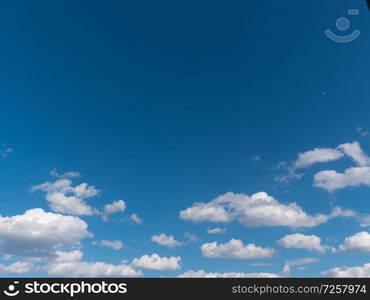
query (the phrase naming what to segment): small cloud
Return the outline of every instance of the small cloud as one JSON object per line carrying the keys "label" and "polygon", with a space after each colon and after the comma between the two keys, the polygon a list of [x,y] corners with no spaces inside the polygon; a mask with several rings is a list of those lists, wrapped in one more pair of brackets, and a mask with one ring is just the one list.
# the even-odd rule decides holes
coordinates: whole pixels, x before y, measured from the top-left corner
{"label": "small cloud", "polygon": [[109,217],[109,215],[114,214],[120,212],[124,212],[126,209],[126,205],[125,201],[121,200],[118,200],[104,206],[103,214],[102,212],[102,217],[104,221],[107,221]]}
{"label": "small cloud", "polygon": [[193,243],[199,241],[199,238],[194,234],[189,232],[185,232],[187,233],[184,233],[184,236],[188,239],[188,243]]}
{"label": "small cloud", "polygon": [[80,177],[80,173],[76,171],[72,171],[64,173],[65,174],[60,174],[58,173],[56,168],[55,168],[50,171],[50,175],[55,178],[65,179],[68,178],[76,178]]}
{"label": "small cloud", "polygon": [[144,255],[139,258],[134,258],[131,264],[134,268],[145,269],[162,271],[166,271],[177,270],[181,268],[181,257],[160,257],[158,254],[154,253],[151,255]]}
{"label": "small cloud", "polygon": [[164,246],[171,249],[175,247],[183,245],[183,244],[175,239],[174,236],[171,235],[167,235],[163,233],[162,233],[158,235],[153,235],[150,240],[162,246]]}
{"label": "small cloud", "polygon": [[[119,250],[123,248],[124,246],[122,242],[123,241],[117,240],[112,240],[114,241],[106,240],[101,240],[99,243],[99,245],[103,247],[107,247],[111,248],[115,250]],[[96,242],[95,245],[97,244]]]}
{"label": "small cloud", "polygon": [[4,158],[8,156],[9,154],[13,152],[13,149],[11,147],[7,147],[1,146],[0,149],[0,156],[4,157]]}
{"label": "small cloud", "polygon": [[216,227],[217,228],[212,228],[207,230],[207,233],[210,234],[222,234],[226,232],[226,228],[222,228]]}
{"label": "small cloud", "polygon": [[299,268],[297,269],[303,270],[307,268],[303,266],[305,265],[315,263],[319,261],[319,259],[310,257],[306,257],[306,258],[297,259],[293,260],[285,261],[285,263],[283,267],[282,274],[285,276],[289,276],[291,272],[291,267],[296,266]]}
{"label": "small cloud", "polygon": [[138,224],[142,224],[143,222],[143,221],[136,213],[132,213],[134,214],[131,214],[130,218],[134,223]]}
{"label": "small cloud", "polygon": [[357,127],[356,130],[360,135],[360,136],[365,137],[363,136],[367,136],[369,135],[369,131],[364,130],[362,127]]}
{"label": "small cloud", "polygon": [[360,222],[360,227],[370,227],[370,214],[368,214],[360,216],[357,218],[358,222]]}
{"label": "small cloud", "polygon": [[270,263],[254,263],[250,264],[250,266],[255,267],[263,267],[272,266],[272,264]]}
{"label": "small cloud", "polygon": [[251,157],[251,159],[257,161],[259,161],[263,158],[259,155],[254,155],[256,156]]}

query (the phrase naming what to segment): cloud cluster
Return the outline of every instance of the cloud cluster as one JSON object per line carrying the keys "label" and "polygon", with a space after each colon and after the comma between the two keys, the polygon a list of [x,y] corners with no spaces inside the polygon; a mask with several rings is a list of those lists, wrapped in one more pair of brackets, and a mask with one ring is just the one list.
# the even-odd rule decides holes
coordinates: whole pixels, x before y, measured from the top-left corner
{"label": "cloud cluster", "polygon": [[274,256],[278,252],[271,248],[265,248],[259,247],[254,244],[250,244],[244,245],[242,241],[235,239],[231,239],[230,241],[224,244],[219,244],[216,242],[206,243],[201,246],[201,252],[204,257],[213,258],[238,259],[251,259],[266,258]]}
{"label": "cloud cluster", "polygon": [[207,203],[195,203],[190,207],[180,212],[180,218],[187,221],[191,221],[196,223],[208,221],[209,222],[228,222],[236,220],[248,227],[269,226],[284,226],[296,228],[301,227],[313,227],[326,222],[332,218],[341,216],[345,217],[354,216],[355,212],[348,210],[343,210],[337,207],[333,209],[330,214],[321,214],[311,215],[305,212],[300,206],[295,203],[285,204],[279,202],[275,199],[264,192],[256,193],[251,196],[229,192]]}
{"label": "cloud cluster", "polygon": [[338,160],[339,159],[345,156],[349,157],[354,161],[357,166],[348,168],[342,172],[338,172],[335,170],[324,170],[319,172],[314,175],[314,186],[317,187],[322,188],[330,192],[348,187],[356,187],[361,185],[370,186],[370,158],[362,149],[359,143],[355,141],[351,143],[345,143],[340,145],[335,148],[316,148],[307,152],[299,153],[298,157],[292,165],[285,165],[285,169],[288,171],[288,175],[278,176],[274,180],[287,182],[293,179],[299,179],[304,174],[297,174],[298,169],[306,168],[314,164]]}
{"label": "cloud cluster", "polygon": [[56,212],[73,215],[92,215],[98,212],[92,207],[85,202],[85,199],[90,198],[95,196],[100,192],[93,186],[91,186],[86,183],[82,183],[73,187],[71,179],[62,178],[57,180],[54,182],[46,182],[40,185],[32,187],[32,191],[40,190],[46,193],[45,197],[48,202],[51,209]]}
{"label": "cloud cluster", "polygon": [[41,208],[28,210],[23,214],[10,217],[4,217],[0,216],[0,251],[7,254],[23,256],[38,257],[50,257],[55,256],[55,251],[63,247],[67,247],[78,246],[83,238],[92,236],[88,231],[88,225],[83,221],[77,217],[46,212]]}

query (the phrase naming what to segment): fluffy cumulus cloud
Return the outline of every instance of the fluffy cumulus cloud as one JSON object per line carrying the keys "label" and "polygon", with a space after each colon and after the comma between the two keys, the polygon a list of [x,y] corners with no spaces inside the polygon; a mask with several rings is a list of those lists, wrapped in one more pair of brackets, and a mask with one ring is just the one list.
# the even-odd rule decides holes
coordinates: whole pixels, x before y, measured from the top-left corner
{"label": "fluffy cumulus cloud", "polygon": [[362,266],[349,267],[345,266],[333,268],[329,270],[322,272],[321,273],[322,276],[326,277],[347,278],[366,278],[370,277],[370,263],[367,263]]}
{"label": "fluffy cumulus cloud", "polygon": [[321,242],[321,238],[317,236],[313,235],[306,235],[298,233],[293,234],[287,235],[280,239],[277,243],[281,246],[288,249],[294,248],[297,249],[305,249],[313,251],[316,251],[320,253],[323,253],[329,250],[336,251],[331,247],[326,245],[322,245]]}
{"label": "fluffy cumulus cloud", "polygon": [[104,220],[107,220],[109,216],[109,215],[114,214],[120,212],[124,212],[126,209],[126,205],[125,201],[121,200],[117,200],[109,204],[107,204],[104,206],[103,215],[102,215]]}
{"label": "fluffy cumulus cloud", "polygon": [[158,235],[153,235],[151,238],[152,241],[162,246],[169,247],[167,248],[172,248],[183,245],[182,244],[182,243],[178,241],[171,235],[167,235],[163,233],[162,233]]}
{"label": "fluffy cumulus cloud", "polygon": [[317,163],[320,163],[327,162],[339,159],[344,156],[344,154],[338,150],[329,148],[315,148],[315,149],[302,153],[298,154],[298,158],[294,163],[294,167],[297,168],[305,168]]}
{"label": "fluffy cumulus cloud", "polygon": [[71,180],[66,178],[61,178],[53,182],[46,182],[40,185],[32,187],[32,191],[36,191],[39,190],[45,192],[45,197],[48,202],[50,207],[53,211],[66,214],[77,215],[92,215],[98,212],[92,207],[85,202],[85,199],[90,198],[95,196],[100,192],[93,186],[91,186],[86,183],[82,183],[74,187]]}
{"label": "fluffy cumulus cloud", "polygon": [[181,260],[181,257],[161,257],[157,254],[155,253],[151,255],[144,255],[139,258],[134,258],[131,264],[134,268],[142,269],[159,270],[166,270],[168,271],[173,270],[177,270],[181,268],[180,264]]}
{"label": "fluffy cumulus cloud", "polygon": [[225,273],[211,272],[207,272],[203,270],[195,271],[190,270],[178,276],[180,278],[277,278],[280,276],[279,275],[272,273],[253,273],[231,272]]}
{"label": "fluffy cumulus cloud", "polygon": [[67,216],[44,211],[43,209],[32,209],[26,211],[24,214],[7,217],[0,216],[0,250],[1,252],[13,255],[37,257],[50,257],[55,256],[55,252],[60,248],[72,247],[80,245],[81,239],[92,236],[88,231],[88,225],[83,221],[77,217],[73,216]]}
{"label": "fluffy cumulus cloud", "polygon": [[351,252],[366,253],[370,253],[370,235],[368,232],[364,231],[362,232],[356,233],[355,235],[345,238],[343,244],[339,246],[339,250],[342,252]]}
{"label": "fluffy cumulus cloud", "polygon": [[370,186],[370,167],[352,167],[347,169],[342,173],[338,172],[334,170],[326,170],[318,172],[314,176],[314,186],[317,187],[322,188],[330,192],[348,187],[357,187],[362,185],[365,186]]}
{"label": "fluffy cumulus cloud", "polygon": [[354,212],[349,210],[343,210],[337,207],[329,214],[321,214],[311,215],[305,212],[300,206],[295,203],[284,204],[279,202],[275,199],[264,192],[257,193],[251,196],[229,192],[207,203],[196,203],[192,206],[180,212],[181,219],[198,223],[206,221],[213,222],[228,222],[236,220],[248,227],[269,226],[308,227],[313,227],[326,222],[332,218],[341,216],[346,217],[354,215]]}
{"label": "fluffy cumulus cloud", "polygon": [[251,259],[266,258],[274,256],[277,252],[271,248],[265,248],[259,247],[254,244],[250,244],[244,245],[241,240],[231,239],[230,241],[224,244],[218,244],[217,242],[207,243],[202,245],[201,248],[202,255],[209,258],[215,258],[238,259]]}

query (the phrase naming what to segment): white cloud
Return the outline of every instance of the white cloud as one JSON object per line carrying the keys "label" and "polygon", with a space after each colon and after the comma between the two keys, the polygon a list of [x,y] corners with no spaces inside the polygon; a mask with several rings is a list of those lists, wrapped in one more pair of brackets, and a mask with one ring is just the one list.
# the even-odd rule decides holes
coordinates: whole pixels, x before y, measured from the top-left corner
{"label": "white cloud", "polygon": [[266,248],[258,247],[254,244],[250,244],[244,245],[241,240],[231,239],[230,241],[224,244],[218,244],[217,242],[207,243],[202,245],[201,248],[202,255],[209,258],[214,258],[237,259],[254,259],[271,257],[275,255],[276,251],[271,248]]}
{"label": "white cloud", "polygon": [[122,242],[123,241],[117,240],[112,240],[114,241],[106,240],[101,240],[100,243],[100,245],[104,247],[108,247],[113,249],[115,250],[119,250],[123,248],[124,246]]}
{"label": "white cloud", "polygon": [[98,212],[83,200],[96,196],[99,192],[94,186],[90,186],[86,183],[83,183],[74,187],[71,180],[63,178],[64,179],[58,179],[54,182],[46,182],[40,185],[32,187],[32,191],[40,190],[46,193],[45,199],[49,202],[50,207],[53,211],[67,214],[78,215],[91,215]]}
{"label": "white cloud", "polygon": [[319,261],[319,259],[318,258],[306,257],[307,258],[303,258],[291,260],[286,261],[285,263],[290,265],[291,266],[297,266],[309,264],[314,263]]}
{"label": "white cloud", "polygon": [[71,178],[75,178],[80,177],[80,173],[76,171],[70,171],[63,174],[59,174],[56,169],[54,169],[50,171],[50,175],[55,178],[65,178],[63,179]]}
{"label": "white cloud", "polygon": [[259,161],[263,158],[259,155],[254,155],[256,156],[251,157],[251,159],[257,161]]}
{"label": "white cloud", "polygon": [[127,265],[117,265],[109,264],[102,262],[93,262],[75,261],[73,262],[51,263],[45,266],[44,268],[50,276],[83,277],[137,277],[142,275],[142,273],[131,266]]}
{"label": "white cloud", "polygon": [[7,265],[0,265],[0,271],[1,273],[14,274],[21,274],[29,272],[33,267],[34,265],[33,263],[24,261],[17,261],[17,262]]}
{"label": "white cloud", "polygon": [[161,257],[157,254],[155,253],[150,256],[148,255],[144,255],[139,258],[134,258],[134,259],[131,264],[133,267],[141,269],[162,270],[176,270],[181,268],[180,264],[181,260],[181,257]]}
{"label": "white cloud", "polygon": [[317,187],[322,188],[330,192],[348,187],[356,187],[361,185],[370,186],[370,157],[367,156],[361,148],[359,142],[355,142],[351,143],[340,144],[337,148],[340,151],[353,159],[358,166],[349,168],[342,173],[338,172],[334,170],[324,170],[319,172],[314,175],[314,186]]}
{"label": "white cloud", "polygon": [[322,188],[330,192],[348,187],[356,187],[361,185],[370,186],[370,167],[352,167],[345,170],[344,173],[339,173],[333,170],[327,170],[319,172],[314,176],[314,186],[317,187]]}
{"label": "white cloud", "polygon": [[370,214],[366,214],[358,217],[358,221],[360,222],[360,227],[369,227],[370,225]]}
{"label": "white cloud", "polygon": [[370,159],[366,154],[361,148],[359,143],[358,142],[355,142],[351,143],[347,143],[339,145],[338,148],[339,149],[352,158],[358,166],[369,166],[370,164]]}
{"label": "white cloud", "polygon": [[226,211],[222,205],[212,202],[208,203],[194,203],[192,207],[187,208],[187,209],[180,212],[180,218],[184,220],[195,222],[197,223],[206,221],[215,222],[228,222],[231,220],[231,216]]}
{"label": "white cloud", "polygon": [[362,127],[357,127],[356,130],[362,137],[367,136],[369,135],[369,131],[364,130]]}
{"label": "white cloud", "polygon": [[138,224],[142,224],[143,222],[143,221],[136,213],[132,213],[134,214],[131,214],[130,218],[134,223]]}
{"label": "white cloud", "polygon": [[322,214],[310,215],[303,211],[302,208],[295,203],[283,204],[278,201],[264,192],[257,193],[251,196],[243,194],[237,194],[229,192],[207,203],[196,203],[191,207],[180,212],[180,218],[184,220],[195,222],[228,222],[236,220],[248,227],[269,226],[285,226],[297,228],[298,227],[313,227],[326,222],[332,218],[340,216],[353,216],[354,212],[347,210],[343,210],[339,208],[334,208],[332,212],[328,215]]}
{"label": "white cloud", "polygon": [[333,248],[326,245],[322,245],[321,242],[321,238],[317,236],[313,235],[304,235],[299,233],[295,233],[295,234],[286,235],[281,239],[277,241],[278,244],[283,247],[288,249],[292,248],[299,249],[307,249],[312,251],[316,251],[320,253],[323,253],[329,250],[334,250]]}
{"label": "white cloud", "polygon": [[4,217],[0,216],[0,251],[7,254],[23,256],[44,257],[50,257],[55,255],[55,251],[62,247],[69,247],[79,245],[81,239],[92,236],[87,229],[88,227],[86,223],[77,217],[69,216],[47,212],[42,209],[37,209],[28,210],[22,215],[18,215],[10,217]]}
{"label": "white cloud", "polygon": [[298,154],[298,159],[295,161],[294,166],[296,168],[305,168],[317,163],[329,162],[330,161],[337,160],[343,157],[345,155],[339,151],[335,149],[327,148],[315,148],[313,150]]}
{"label": "white cloud", "polygon": [[263,267],[270,266],[273,264],[269,263],[254,263],[250,264],[250,266],[255,267]]}
{"label": "white cloud", "polygon": [[181,246],[182,244],[182,243],[178,241],[171,235],[167,235],[163,233],[162,233],[158,235],[153,235],[150,240],[162,246],[168,247],[169,248],[173,248],[177,246]]}
{"label": "white cloud", "polygon": [[81,260],[81,259],[83,256],[83,252],[80,250],[74,250],[72,251],[57,251],[55,252],[56,256],[52,261],[56,263],[67,262],[72,262]]}
{"label": "white cloud", "polygon": [[203,271],[205,270],[193,271],[191,270],[179,275],[178,277],[181,278],[277,278],[280,276],[279,275],[272,273],[251,273],[231,272],[227,273],[209,272]]}
{"label": "white cloud", "polygon": [[362,266],[350,267],[345,266],[333,268],[329,270],[322,272],[321,273],[322,276],[326,277],[347,278],[366,278],[370,277],[370,263],[367,263]]}
{"label": "white cloud", "polygon": [[217,228],[208,229],[207,232],[209,234],[221,234],[226,232],[226,229],[224,228],[215,227]]}
{"label": "white cloud", "polygon": [[189,232],[185,232],[184,235],[187,239],[188,240],[187,243],[193,243],[199,241],[199,238],[194,234]]}
{"label": "white cloud", "polygon": [[118,200],[104,206],[103,214],[102,216],[104,220],[107,220],[109,215],[114,214],[120,212],[124,212],[126,209],[126,205],[125,201],[122,200]]}
{"label": "white cloud", "polygon": [[41,268],[41,269],[46,271],[49,275],[53,276],[72,277],[137,277],[142,275],[142,272],[135,269],[131,265],[121,264],[117,265],[100,262],[81,261],[83,254],[80,250],[68,251],[70,252],[58,251],[56,252],[57,256],[47,264]]}
{"label": "white cloud", "polygon": [[314,263],[319,261],[320,260],[316,258],[306,257],[308,258],[303,258],[299,259],[291,260],[286,261],[283,268],[282,273],[285,276],[289,276],[291,272],[291,267],[296,266],[300,266]]}
{"label": "white cloud", "polygon": [[339,250],[342,252],[353,252],[366,253],[370,253],[370,235],[368,232],[364,231],[363,232],[359,232],[352,236],[345,238],[343,244],[339,246]]}
{"label": "white cloud", "polygon": [[1,147],[0,150],[0,156],[4,157],[4,158],[8,156],[9,154],[13,152],[13,149],[9,147]]}

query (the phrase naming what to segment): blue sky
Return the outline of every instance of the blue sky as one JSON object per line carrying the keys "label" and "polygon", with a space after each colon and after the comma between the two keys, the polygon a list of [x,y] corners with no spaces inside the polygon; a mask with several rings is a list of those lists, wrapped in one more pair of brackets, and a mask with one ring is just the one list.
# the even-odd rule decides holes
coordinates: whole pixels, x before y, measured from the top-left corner
{"label": "blue sky", "polygon": [[[2,5],[0,22],[2,26],[0,109],[1,178],[0,227],[0,271],[3,276],[63,276],[76,269],[76,276],[202,276],[232,276],[233,272],[243,276],[309,276],[370,275],[370,238],[366,222],[370,183],[367,157],[370,153],[369,52],[370,17],[363,0],[349,4],[346,0],[314,1],[235,1],[231,4],[219,1],[156,2],[143,0],[127,3],[91,1],[52,1],[19,1]],[[358,28],[361,36],[350,44],[334,43],[323,34],[327,28],[336,32],[335,20],[345,15],[352,21],[348,33]],[[254,211],[250,204],[253,195],[260,192],[255,197],[265,215]],[[218,204],[212,200],[229,192],[229,202]],[[360,8],[360,15],[348,17],[347,9]],[[103,241],[122,241],[114,250]],[[262,205],[267,198],[276,203],[268,208]],[[217,227],[224,233],[210,234],[206,231]],[[291,216],[293,202],[301,213]],[[318,221],[316,214],[324,214],[325,221]],[[136,214],[142,222],[134,221],[131,214]],[[204,203],[206,210],[193,203]]]}

